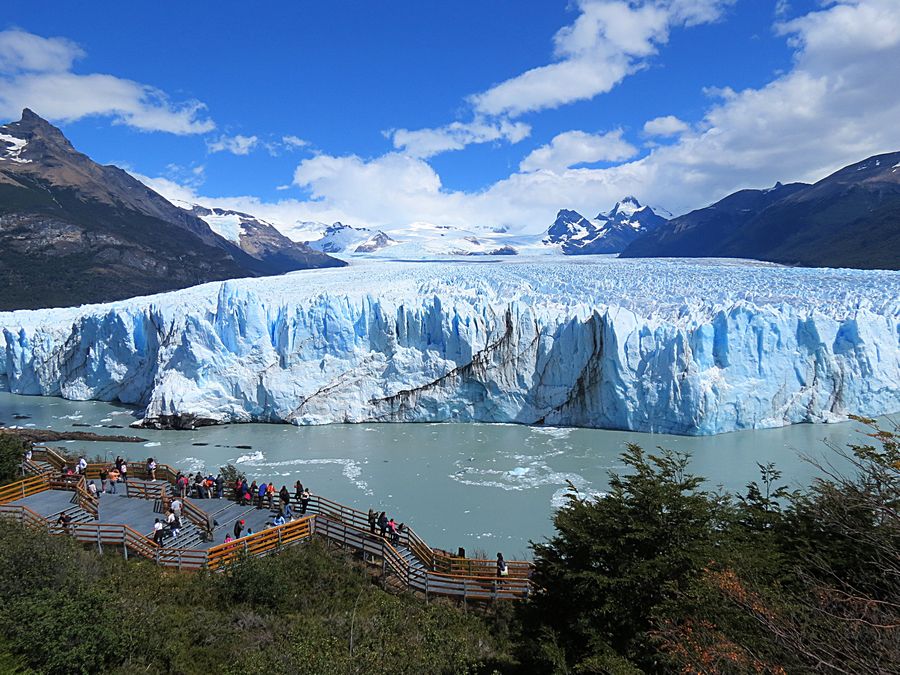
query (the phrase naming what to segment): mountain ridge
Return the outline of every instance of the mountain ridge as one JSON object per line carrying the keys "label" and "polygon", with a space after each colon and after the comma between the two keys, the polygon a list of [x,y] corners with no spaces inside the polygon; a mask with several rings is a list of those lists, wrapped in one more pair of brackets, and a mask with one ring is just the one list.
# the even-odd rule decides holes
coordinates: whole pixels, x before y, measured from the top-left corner
{"label": "mountain ridge", "polygon": [[209,281],[276,274],[295,269],[346,264],[284,239],[286,250],[296,249],[298,256],[254,255],[215,233],[203,220],[173,204],[119,167],[99,164],[76,150],[60,130],[26,107],[21,119],[0,127],[0,310],[75,305],[121,299],[175,289]]}
{"label": "mountain ridge", "polygon": [[765,190],[739,190],[708,206],[672,219],[663,227],[639,237],[621,253],[621,257],[730,257],[751,258],[790,265],[886,269],[900,269],[900,152],[878,154],[846,166],[811,184],[802,183],[780,184]]}

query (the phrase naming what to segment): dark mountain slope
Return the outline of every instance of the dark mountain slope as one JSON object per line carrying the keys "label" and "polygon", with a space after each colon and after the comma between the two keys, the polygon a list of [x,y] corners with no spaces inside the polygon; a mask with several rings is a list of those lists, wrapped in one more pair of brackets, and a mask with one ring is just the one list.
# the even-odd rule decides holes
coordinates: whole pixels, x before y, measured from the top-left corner
{"label": "dark mountain slope", "polygon": [[710,206],[673,219],[660,228],[637,239],[622,253],[622,257],[744,257],[797,265],[865,268],[900,269],[900,152],[875,156],[845,168],[812,185],[801,184],[779,185],[769,190],[741,190]]}
{"label": "dark mountain slope", "polygon": [[255,256],[212,231],[200,218],[179,208],[117,167],[101,166],[75,150],[60,131],[27,109],[21,120],[0,127],[0,310],[72,305],[121,299],[138,295],[166,291],[215,280],[282,273],[289,270],[338,265],[342,262],[297,244],[299,256],[280,256],[273,261],[264,256]]}

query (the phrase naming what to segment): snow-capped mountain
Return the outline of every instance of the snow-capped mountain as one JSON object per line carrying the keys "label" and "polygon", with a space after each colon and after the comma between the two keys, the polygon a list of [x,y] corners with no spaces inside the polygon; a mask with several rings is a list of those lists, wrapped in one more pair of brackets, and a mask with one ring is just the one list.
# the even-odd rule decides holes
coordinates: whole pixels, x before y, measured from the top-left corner
{"label": "snow-capped mountain", "polygon": [[618,202],[609,212],[599,213],[595,219],[589,220],[576,211],[570,210],[560,210],[555,221],[548,230],[544,240],[544,244],[556,246],[566,255],[603,254],[620,253],[641,234],[653,231],[668,220],[672,215],[663,209],[641,205],[636,198],[629,196]]}
{"label": "snow-capped mountain", "polygon": [[249,214],[237,211],[218,208],[211,208],[192,203],[173,200],[174,204],[196,216],[208,224],[211,230],[223,238],[239,246],[242,250],[256,259],[264,261],[278,270],[284,272],[293,270],[307,261],[321,257],[319,252],[302,243],[294,242],[279,231],[274,224]]}
{"label": "snow-capped mountain", "polygon": [[[358,246],[364,245],[364,249],[378,250],[377,242],[373,239],[379,234],[384,234],[362,227],[355,227],[337,222],[326,228],[319,239],[307,242],[310,247],[316,250],[331,254],[340,253],[353,253]],[[386,235],[378,239],[386,246],[390,244],[393,240]]]}

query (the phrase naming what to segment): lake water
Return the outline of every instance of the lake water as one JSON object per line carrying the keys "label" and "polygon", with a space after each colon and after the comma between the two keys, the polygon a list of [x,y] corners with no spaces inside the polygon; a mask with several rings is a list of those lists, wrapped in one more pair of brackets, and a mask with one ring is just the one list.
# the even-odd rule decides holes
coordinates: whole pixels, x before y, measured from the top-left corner
{"label": "lake water", "polygon": [[[692,453],[692,472],[707,477],[710,485],[738,491],[759,475],[756,463],[775,462],[790,486],[808,485],[816,471],[800,454],[835,459],[822,440],[842,446],[862,440],[859,424],[801,425],[768,430],[738,432],[711,437],[686,437],[598,430],[479,424],[371,424],[306,427],[255,424],[208,427],[193,431],[128,430],[132,410],[102,402],[76,402],[50,397],[29,397],[0,392],[0,420],[7,425],[144,436],[146,444],[63,442],[71,451],[113,458],[117,453],[139,462],[150,456],[184,470],[216,471],[222,464],[234,463],[252,479],[264,479],[291,486],[299,479],[315,493],[361,509],[377,508],[412,526],[430,545],[453,550],[460,546],[492,556],[502,550],[507,558],[530,558],[528,540],[541,540],[553,533],[551,514],[563,502],[568,480],[584,493],[600,493],[607,489],[608,471],[623,469],[619,455],[629,441],[650,449],[659,446]],[[108,425],[121,425],[126,429],[110,429]]]}

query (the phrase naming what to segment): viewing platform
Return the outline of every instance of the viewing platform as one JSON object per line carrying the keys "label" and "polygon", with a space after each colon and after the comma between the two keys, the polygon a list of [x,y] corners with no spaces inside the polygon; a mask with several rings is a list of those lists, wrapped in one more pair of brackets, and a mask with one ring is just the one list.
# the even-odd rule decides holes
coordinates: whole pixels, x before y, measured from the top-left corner
{"label": "viewing platform", "polygon": [[[367,513],[312,494],[304,514],[294,494],[289,497],[294,519],[281,525],[274,525],[279,500],[276,494],[273,509],[235,502],[229,485],[222,498],[182,498],[182,526],[176,538],[167,532],[159,545],[152,539],[155,519],[165,520],[165,514],[176,494],[175,481],[178,472],[168,465],[158,465],[154,481],[141,470],[130,470],[128,480],[115,483],[115,490],[93,497],[88,490],[88,481],[98,481],[104,464],[90,463],[82,476],[62,475],[63,468],[72,462],[48,447],[35,447],[32,459],[24,464],[28,477],[0,488],[0,516],[55,535],[68,535],[103,552],[112,551],[149,560],[159,565],[187,571],[200,569],[221,570],[245,556],[261,557],[316,536],[358,553],[367,564],[381,567],[381,576],[386,585],[423,594],[426,601],[435,595],[477,601],[526,598],[532,590],[530,562],[507,560],[508,576],[497,577],[496,560],[459,557],[429,546],[409,527],[393,538],[370,532]],[[223,544],[223,540],[241,519],[248,534]],[[58,524],[63,512],[70,518],[67,525]]]}

